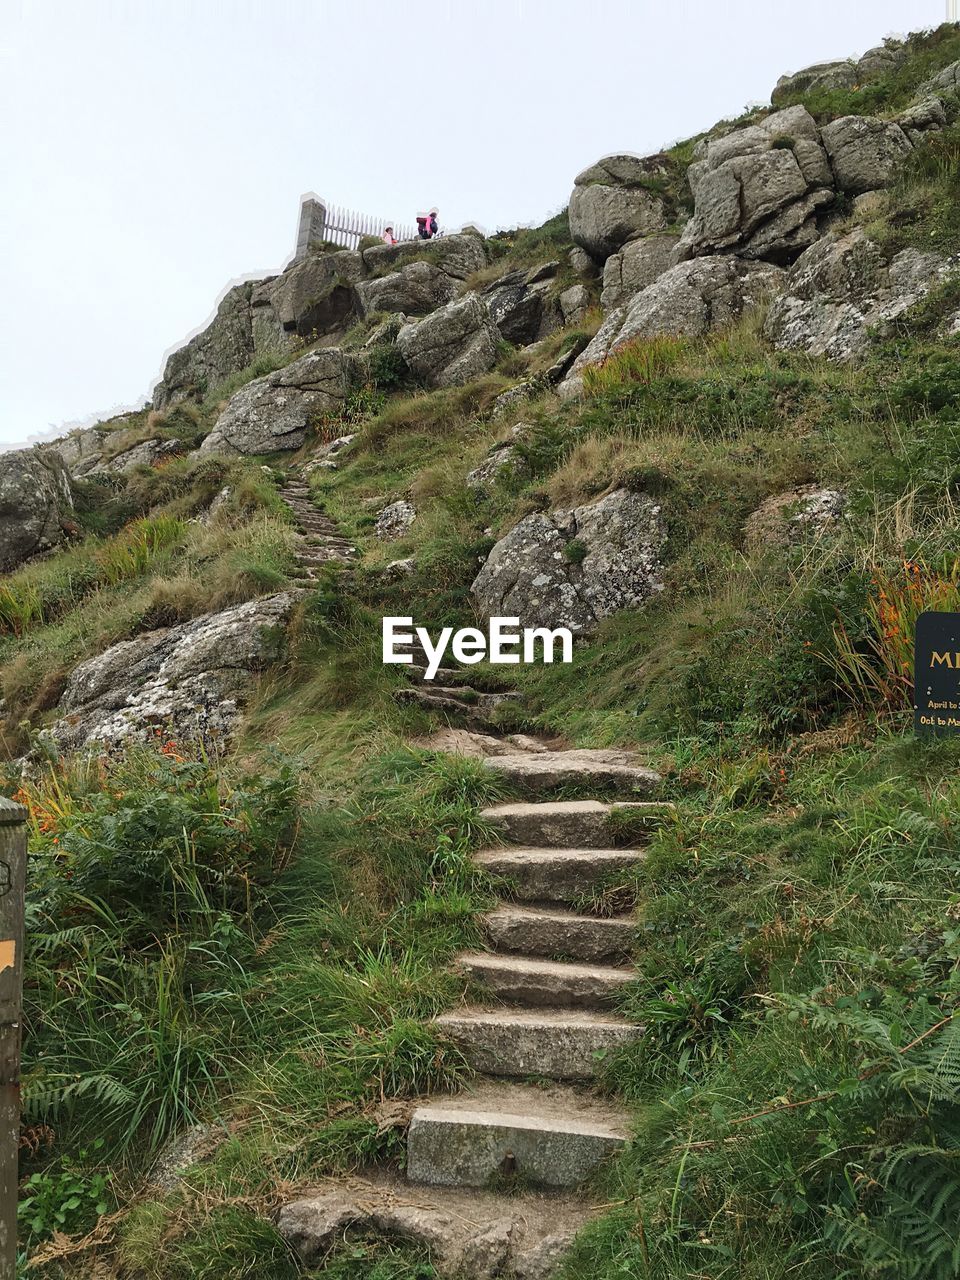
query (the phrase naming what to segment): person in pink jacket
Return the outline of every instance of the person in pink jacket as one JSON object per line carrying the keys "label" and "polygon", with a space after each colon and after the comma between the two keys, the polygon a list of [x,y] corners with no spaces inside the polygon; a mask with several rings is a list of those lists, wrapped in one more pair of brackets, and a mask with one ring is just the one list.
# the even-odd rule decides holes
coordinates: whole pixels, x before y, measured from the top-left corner
{"label": "person in pink jacket", "polygon": [[425,215],[418,215],[416,219],[418,228],[418,233],[421,239],[430,239],[438,233],[438,209],[431,209],[429,213]]}

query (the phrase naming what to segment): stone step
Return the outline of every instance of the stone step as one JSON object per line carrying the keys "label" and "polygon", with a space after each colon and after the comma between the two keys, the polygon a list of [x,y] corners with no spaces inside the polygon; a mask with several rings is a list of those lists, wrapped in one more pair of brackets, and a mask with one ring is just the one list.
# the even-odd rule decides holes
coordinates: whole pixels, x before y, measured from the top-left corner
{"label": "stone step", "polygon": [[567,785],[592,786],[616,791],[620,794],[629,794],[653,797],[663,782],[658,772],[638,763],[633,753],[610,750],[570,750],[535,753],[521,753],[498,756],[485,761],[485,766],[500,775],[522,792],[539,794]]}
{"label": "stone step", "polygon": [[482,921],[487,938],[497,950],[546,957],[562,956],[585,961],[620,960],[628,957],[636,945],[637,923],[630,917],[603,918],[538,907],[525,907],[505,904],[485,914]]}
{"label": "stone step", "polygon": [[557,1265],[579,1231],[601,1211],[588,1196],[557,1190],[511,1188],[509,1196],[480,1188],[432,1187],[412,1184],[389,1171],[320,1180],[284,1203],[278,1215],[278,1231],[308,1271],[324,1267],[330,1254],[352,1231],[393,1242],[399,1237],[429,1250],[432,1267],[440,1278],[508,1276],[542,1280],[556,1272]]}
{"label": "stone step", "polygon": [[564,848],[604,848],[610,846],[615,829],[611,819],[615,815],[632,818],[634,835],[646,828],[653,830],[663,816],[666,806],[656,802],[621,802],[605,803],[595,800],[576,800],[535,803],[524,802],[499,804],[482,810],[481,816],[500,830],[506,840],[530,846]]}
{"label": "stone step", "polygon": [[574,902],[614,877],[635,866],[643,854],[636,849],[586,849],[505,847],[482,850],[472,856],[475,864],[490,875],[509,879],[516,897],[524,902]]}
{"label": "stone step", "polygon": [[432,680],[427,682],[425,678],[427,665],[414,663],[403,667],[404,674],[412,681],[425,684],[429,688],[440,685],[449,687],[469,684],[471,674],[469,670],[461,668],[438,668]]}
{"label": "stone step", "polygon": [[623,989],[637,977],[633,968],[590,965],[523,956],[481,952],[460,953],[456,960],[457,967],[494,997],[505,1002],[527,1006],[557,1008],[609,1008]]}
{"label": "stone step", "polygon": [[525,1186],[567,1188],[579,1185],[605,1160],[625,1144],[629,1131],[629,1113],[581,1089],[560,1085],[541,1088],[504,1082],[482,1081],[456,1097],[434,1097],[420,1104],[413,1113],[407,1139],[407,1175],[411,1182],[435,1186],[484,1187],[505,1176],[517,1176]]}
{"label": "stone step", "polygon": [[358,554],[357,549],[352,547],[343,548],[334,546],[330,547],[317,546],[304,549],[298,552],[296,558],[302,563],[321,563],[331,558],[353,558]]}
{"label": "stone step", "polygon": [[432,711],[462,716],[477,722],[486,722],[489,717],[502,703],[519,695],[509,693],[483,693],[468,686],[450,688],[425,685],[400,688],[393,692],[397,701],[414,703]]}
{"label": "stone step", "polygon": [[436,1027],[457,1045],[471,1067],[478,1072],[495,1076],[534,1077],[564,1080],[591,1079],[597,1075],[599,1057],[627,1046],[638,1038],[642,1029],[615,1015],[583,1010],[541,1010],[487,1009],[467,1007],[439,1015],[435,1020]]}

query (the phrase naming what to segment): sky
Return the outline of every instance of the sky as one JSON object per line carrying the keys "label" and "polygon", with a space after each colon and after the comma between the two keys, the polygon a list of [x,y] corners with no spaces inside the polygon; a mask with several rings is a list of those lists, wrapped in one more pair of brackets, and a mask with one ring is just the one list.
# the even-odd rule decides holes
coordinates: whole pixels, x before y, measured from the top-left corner
{"label": "sky", "polygon": [[0,450],[142,402],[161,371],[165,354],[206,321],[222,291],[237,278],[276,272],[293,252],[300,194],[315,190],[332,203],[400,222],[435,204],[446,229],[472,222],[487,230],[539,223],[566,205],[576,173],[607,153],[649,153],[768,98],[779,75],[828,58],[858,55],[888,35],[934,26],[945,19],[945,0],[727,0],[307,0],[0,0],[0,260],[5,297],[0,313]]}

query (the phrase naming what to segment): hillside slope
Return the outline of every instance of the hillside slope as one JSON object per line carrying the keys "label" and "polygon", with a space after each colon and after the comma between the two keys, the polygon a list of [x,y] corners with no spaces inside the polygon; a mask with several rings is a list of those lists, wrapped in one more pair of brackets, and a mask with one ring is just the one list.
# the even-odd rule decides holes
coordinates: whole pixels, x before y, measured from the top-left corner
{"label": "hillside slope", "polygon": [[[323,245],[276,277],[229,291],[212,325],[171,357],[150,409],[0,460],[0,736],[10,787],[31,809],[22,1235],[24,1274],[185,1280],[189,1277],[712,1277],[956,1276],[960,1271],[957,1177],[958,745],[912,734],[911,628],[923,609],[960,609],[960,204],[960,32],[949,26],[781,80],[771,105],[654,157],[606,157],[577,178],[568,210],[539,229],[352,250]],[[555,1141],[560,1111],[581,1111],[592,1152],[557,1191],[556,1160],[512,1135],[474,1191],[423,1191],[420,1100],[490,1099],[478,1077],[507,1075]],[[408,615],[433,632],[503,614],[577,634],[573,664],[451,667],[432,683],[381,662],[381,618]],[[551,1009],[522,1061],[509,1035],[481,1062],[461,1026],[477,1005],[501,1029],[530,1005]],[[599,1048],[564,1068],[550,1021],[568,1002],[585,1007],[572,1043]],[[656,823],[608,802],[656,798]],[[402,1208],[409,1154],[417,1220]]]}

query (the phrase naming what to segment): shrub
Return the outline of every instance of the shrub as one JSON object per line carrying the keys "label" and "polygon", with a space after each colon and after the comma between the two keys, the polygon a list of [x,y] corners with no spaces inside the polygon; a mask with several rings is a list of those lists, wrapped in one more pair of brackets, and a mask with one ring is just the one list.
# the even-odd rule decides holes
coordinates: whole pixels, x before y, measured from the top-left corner
{"label": "shrub", "polygon": [[235,777],[195,749],[165,739],[158,729],[156,748],[129,749],[121,759],[63,768],[49,766],[38,782],[26,782],[17,795],[29,808],[36,864],[31,894],[56,919],[67,906],[76,915],[78,899],[107,905],[115,923],[138,945],[189,929],[197,911],[211,918],[221,911],[248,915],[255,886],[269,883],[286,861],[292,836],[298,783],[293,766],[282,763],[274,774],[256,778]]}
{"label": "shrub", "polygon": [[367,366],[370,380],[375,388],[379,391],[387,393],[399,390],[410,382],[410,373],[403,356],[396,344],[391,343],[374,346],[367,354]]}
{"label": "shrub", "polygon": [[27,1114],[44,1123],[71,1120],[81,1131],[94,1129],[122,1149],[141,1136],[153,1148],[184,1122],[191,1122],[229,1067],[231,1046],[247,1021],[236,980],[240,958],[250,953],[253,922],[269,888],[288,863],[297,831],[299,778],[291,762],[251,777],[166,741],[154,748],[130,749],[122,759],[79,762],[47,770],[17,794],[29,807],[32,835],[27,907],[29,947],[25,988],[25,1104]]}

